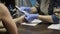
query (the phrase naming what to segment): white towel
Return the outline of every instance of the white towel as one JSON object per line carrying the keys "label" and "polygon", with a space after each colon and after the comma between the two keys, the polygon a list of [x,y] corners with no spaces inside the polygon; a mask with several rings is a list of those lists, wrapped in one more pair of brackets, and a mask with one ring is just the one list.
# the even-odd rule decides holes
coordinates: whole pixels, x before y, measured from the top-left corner
{"label": "white towel", "polygon": [[33,20],[31,23],[27,23],[25,22],[20,24],[30,26],[35,26],[43,21],[40,21],[42,20],[37,19]]}
{"label": "white towel", "polygon": [[60,30],[60,24],[53,24],[49,26],[48,25],[48,29],[53,29]]}

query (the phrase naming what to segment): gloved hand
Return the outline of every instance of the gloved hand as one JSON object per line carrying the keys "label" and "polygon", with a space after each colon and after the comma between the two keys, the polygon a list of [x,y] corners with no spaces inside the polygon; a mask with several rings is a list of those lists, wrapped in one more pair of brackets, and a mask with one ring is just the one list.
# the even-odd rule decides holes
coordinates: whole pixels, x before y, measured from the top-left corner
{"label": "gloved hand", "polygon": [[20,7],[20,9],[25,11],[29,13],[30,13],[31,9],[30,7]]}
{"label": "gloved hand", "polygon": [[38,18],[38,14],[28,14],[30,15],[26,15],[25,18],[28,22],[34,21],[33,20]]}

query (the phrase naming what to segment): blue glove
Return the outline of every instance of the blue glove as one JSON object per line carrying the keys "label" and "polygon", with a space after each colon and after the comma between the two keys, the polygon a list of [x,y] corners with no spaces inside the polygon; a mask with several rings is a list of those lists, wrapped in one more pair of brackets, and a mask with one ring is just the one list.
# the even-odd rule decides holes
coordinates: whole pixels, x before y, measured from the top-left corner
{"label": "blue glove", "polygon": [[31,10],[30,7],[20,7],[20,9],[25,11],[29,13],[30,13]]}
{"label": "blue glove", "polygon": [[34,21],[33,20],[38,18],[38,14],[28,14],[30,15],[26,15],[25,18],[28,22]]}

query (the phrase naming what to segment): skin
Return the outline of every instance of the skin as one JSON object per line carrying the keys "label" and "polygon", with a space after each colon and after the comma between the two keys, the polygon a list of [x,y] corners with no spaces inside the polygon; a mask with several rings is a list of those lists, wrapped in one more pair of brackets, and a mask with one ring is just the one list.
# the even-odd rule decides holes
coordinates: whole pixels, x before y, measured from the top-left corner
{"label": "skin", "polygon": [[[50,22],[48,23],[53,23],[53,21],[51,15],[39,15],[38,18],[39,19],[46,22],[46,23]],[[25,19],[23,18],[26,16],[22,16],[13,20],[16,22],[20,22],[18,21],[23,22],[24,22]],[[34,13],[38,10],[34,7],[31,8],[31,13]],[[33,9],[34,9],[34,10],[33,11]]]}
{"label": "skin", "polygon": [[53,21],[51,15],[39,15],[38,18],[39,19],[46,22],[46,23],[50,23],[48,22],[53,23]]}
{"label": "skin", "polygon": [[[51,15],[39,15],[38,18],[39,19],[43,21],[46,21],[46,23],[49,22],[50,23],[54,23],[52,19]],[[60,8],[54,8],[54,13],[59,19],[60,17]]]}
{"label": "skin", "polygon": [[22,16],[14,19],[13,19],[15,23],[23,23],[25,19],[25,15]]}
{"label": "skin", "polygon": [[[45,21],[46,23],[55,23],[53,22],[51,15],[40,15],[38,16],[38,19],[42,20],[42,21]],[[19,22],[21,23],[24,22],[25,19],[25,16],[22,16],[15,19],[14,20],[16,23]],[[58,15],[59,18],[60,18],[59,14],[60,15],[60,13],[57,12],[60,12],[59,10],[60,10],[60,9],[54,9],[54,12],[55,14]],[[37,10],[35,7],[31,7],[31,13],[35,13]],[[37,6],[38,7],[38,6]],[[56,13],[55,13],[56,12]]]}
{"label": "skin", "polygon": [[[53,21],[51,15],[39,15],[38,18],[39,19],[43,21],[46,21],[46,23],[49,22],[49,23],[53,23]],[[35,7],[34,8],[30,8],[33,9],[37,11]],[[31,10],[32,13],[35,13],[33,12],[35,11]]]}
{"label": "skin", "polygon": [[0,3],[0,19],[6,28],[9,33],[10,34],[18,34],[16,25],[11,16],[8,10],[4,5],[5,4]]}

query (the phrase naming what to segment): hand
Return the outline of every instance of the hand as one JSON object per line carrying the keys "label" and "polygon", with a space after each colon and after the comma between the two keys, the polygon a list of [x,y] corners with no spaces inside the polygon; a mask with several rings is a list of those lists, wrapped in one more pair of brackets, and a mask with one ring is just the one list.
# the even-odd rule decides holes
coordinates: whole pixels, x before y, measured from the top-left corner
{"label": "hand", "polygon": [[30,7],[20,7],[20,9],[25,11],[29,13],[30,13],[31,10]]}
{"label": "hand", "polygon": [[28,14],[30,15],[26,15],[25,18],[28,22],[34,21],[33,20],[38,18],[38,14]]}

